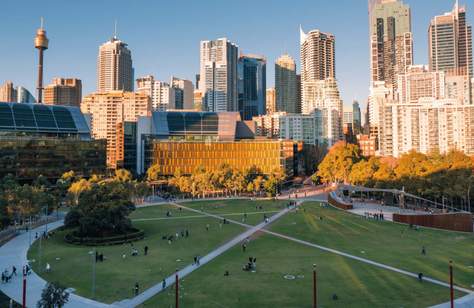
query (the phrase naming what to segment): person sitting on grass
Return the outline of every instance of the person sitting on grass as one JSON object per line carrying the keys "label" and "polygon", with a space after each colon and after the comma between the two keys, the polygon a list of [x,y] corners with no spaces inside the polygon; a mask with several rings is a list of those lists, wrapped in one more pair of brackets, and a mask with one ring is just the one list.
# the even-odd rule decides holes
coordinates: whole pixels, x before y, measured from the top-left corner
{"label": "person sitting on grass", "polygon": [[138,250],[135,248],[133,248],[131,254],[131,256],[138,256]]}

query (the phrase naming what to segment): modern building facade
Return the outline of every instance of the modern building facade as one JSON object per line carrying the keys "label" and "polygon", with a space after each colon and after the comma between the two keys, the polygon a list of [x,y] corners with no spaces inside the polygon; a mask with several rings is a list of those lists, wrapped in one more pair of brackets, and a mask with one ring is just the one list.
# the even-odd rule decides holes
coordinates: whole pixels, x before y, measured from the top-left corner
{"label": "modern building facade", "polygon": [[140,117],[138,123],[137,136],[137,146],[138,172],[143,173],[152,165],[159,164],[162,175],[171,177],[178,169],[183,174],[191,174],[199,167],[203,167],[209,171],[216,171],[224,162],[243,171],[256,165],[264,175],[279,170],[284,170],[288,176],[293,176],[297,167],[298,151],[303,147],[292,141],[284,141],[263,139],[259,140],[254,138],[252,127],[248,126],[246,122],[241,121],[240,114],[236,112],[213,113],[209,112],[174,112],[153,112],[151,117]]}
{"label": "modern building facade", "polygon": [[371,86],[378,81],[384,81],[388,88],[397,88],[397,80],[396,75],[404,72],[407,67],[413,64],[413,39],[411,29],[411,11],[409,6],[398,0],[373,0],[369,2],[369,18],[370,52]]}
{"label": "modern building facade", "polygon": [[435,17],[431,20],[428,31],[429,49],[429,62],[431,71],[456,71],[465,75],[473,76],[472,35],[472,26],[467,23],[466,14],[466,8],[458,5],[457,0],[452,11]]}
{"label": "modern building facade", "polygon": [[437,100],[430,98],[424,99],[420,99],[418,104],[388,104],[383,106],[381,116],[384,120],[381,126],[379,154],[385,156],[392,156],[397,157],[412,150],[427,154],[433,152],[445,153],[451,150],[458,150],[463,152],[468,155],[474,155],[474,105],[461,105],[457,99],[449,99]]}
{"label": "modern building facade", "polygon": [[31,104],[36,103],[36,100],[32,94],[25,88],[21,86],[18,86],[17,89],[17,102],[20,103],[27,103]]}
{"label": "modern building facade", "polygon": [[77,107],[63,106],[48,106],[40,104],[0,103],[0,159],[0,177],[11,174],[21,181],[34,181],[40,174],[52,180],[58,179],[63,173],[71,170],[81,177],[88,177],[94,174],[104,174],[106,169],[105,140],[92,140],[89,127],[84,116]]}
{"label": "modern building facade", "polygon": [[17,102],[17,90],[14,86],[12,81],[6,81],[5,83],[0,86],[0,101],[5,102]]}
{"label": "modern building facade", "polygon": [[181,109],[190,110],[194,108],[193,101],[193,95],[194,88],[192,82],[188,80],[182,79],[172,76],[170,82],[170,84],[174,91],[175,96],[174,101],[175,109]]}
{"label": "modern building facade", "polygon": [[45,104],[50,105],[59,105],[80,107],[82,99],[82,83],[80,79],[72,78],[54,78],[52,84],[45,87],[44,92],[43,99]]}
{"label": "modern building facade", "polygon": [[238,109],[243,120],[250,120],[255,116],[261,115],[266,113],[266,58],[262,56],[248,54],[246,55],[240,55],[238,63]]}
{"label": "modern building facade", "polygon": [[287,54],[284,54],[277,59],[275,63],[275,85],[276,107],[275,111],[280,112],[297,113],[297,91],[296,70],[296,66],[295,62],[293,58]]}
{"label": "modern building facade", "polygon": [[436,99],[440,99],[445,97],[445,73],[442,71],[430,71],[426,65],[412,65],[414,66],[409,66],[405,72],[398,75],[398,80],[397,99],[402,104],[416,104],[420,98],[430,97]]}
{"label": "modern building facade", "polygon": [[108,168],[115,169],[123,165],[124,157],[124,145],[123,140],[124,122],[136,122],[139,116],[149,116],[151,112],[151,102],[149,96],[143,93],[128,92],[120,91],[114,91],[106,93],[93,93],[84,97],[81,107],[83,113],[90,115],[91,119],[91,132],[94,139],[103,139],[107,140],[107,164]]}
{"label": "modern building facade", "polygon": [[128,49],[128,45],[114,36],[111,40],[105,43],[100,46],[97,61],[97,92],[121,91],[119,90],[128,91],[133,91],[134,81],[134,71],[132,63],[132,57],[130,49]]}
{"label": "modern building facade", "polygon": [[211,41],[201,41],[200,46],[200,72],[199,89],[203,94],[203,110],[214,112],[238,111],[237,76],[238,46],[231,42],[226,37]]}
{"label": "modern building facade", "polygon": [[353,131],[356,135],[361,133],[362,131],[362,117],[359,103],[357,102],[359,101],[354,100],[352,105],[353,121]]}
{"label": "modern building facade", "polygon": [[171,86],[167,83],[159,80],[155,80],[153,76],[149,75],[137,79],[137,92],[145,94],[150,97],[153,110],[164,111],[176,108],[176,97],[175,88]]}
{"label": "modern building facade", "polygon": [[275,112],[276,112],[276,92],[274,87],[272,88],[267,88],[266,91],[266,106],[265,104],[266,110],[266,114],[271,114]]}

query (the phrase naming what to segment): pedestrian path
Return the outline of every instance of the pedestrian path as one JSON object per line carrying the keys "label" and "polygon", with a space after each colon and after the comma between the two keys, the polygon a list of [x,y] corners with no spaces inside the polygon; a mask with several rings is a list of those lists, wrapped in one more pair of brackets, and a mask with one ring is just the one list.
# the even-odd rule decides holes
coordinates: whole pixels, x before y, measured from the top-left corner
{"label": "pedestrian path", "polygon": [[[50,231],[63,225],[63,221],[56,221],[45,226],[41,226],[28,232],[22,233],[0,247],[0,270],[8,269],[11,272],[12,265],[17,268],[18,276],[12,278],[12,282],[0,284],[0,290],[18,303],[22,303],[22,267],[27,264],[27,252],[31,242],[35,241],[35,233],[42,234],[46,229]],[[27,307],[36,307],[37,302],[40,300],[42,291],[46,285],[46,281],[41,278],[33,271],[27,278],[27,290],[26,303]],[[63,307],[68,308],[82,308],[87,307],[96,308],[109,307],[111,306],[96,301],[73,294],[70,294],[68,303]],[[73,272],[69,274],[75,274]]]}
{"label": "pedestrian path", "polygon": [[[190,264],[177,272],[179,279],[183,278],[220,255],[231,248],[240,243],[255,233],[263,229],[264,227],[278,219],[290,211],[290,208],[285,208],[269,218],[266,223],[265,221],[255,226],[252,226],[244,224],[248,229],[244,232],[209,253],[200,259],[199,264]],[[133,298],[114,303],[114,305],[122,307],[135,307],[150,299],[163,290],[162,282],[161,281],[134,298]],[[194,209],[176,203],[172,203],[176,206],[198,213],[217,218],[222,220],[223,218],[218,215],[211,214]],[[166,288],[175,283],[175,273],[166,278]]]}

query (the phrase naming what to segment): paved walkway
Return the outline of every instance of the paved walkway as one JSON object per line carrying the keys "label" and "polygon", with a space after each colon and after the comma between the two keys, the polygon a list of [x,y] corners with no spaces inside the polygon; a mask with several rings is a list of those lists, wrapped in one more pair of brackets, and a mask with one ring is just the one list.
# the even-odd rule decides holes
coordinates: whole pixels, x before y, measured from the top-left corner
{"label": "paved walkway", "polygon": [[[0,247],[0,270],[8,269],[10,273],[13,265],[17,268],[18,276],[13,278],[10,283],[0,284],[0,290],[18,303],[22,303],[22,278],[21,276],[22,268],[27,262],[27,252],[29,248],[30,236],[29,232],[25,232],[17,236],[7,243]],[[27,278],[27,296],[26,301],[27,307],[36,307],[37,302],[40,300],[42,291],[47,283],[33,271]],[[110,306],[96,301],[73,294],[70,294],[69,301],[64,308],[80,308],[89,307],[93,308],[110,307]],[[45,229],[45,225],[31,230],[31,241],[34,242],[35,233],[41,234]],[[61,220],[48,224],[47,229],[52,230],[60,227],[63,223]]]}
{"label": "paved walkway", "polygon": [[[178,271],[178,277],[181,279],[193,272],[195,270],[209,262],[231,248],[240,243],[269,224],[278,219],[290,211],[292,209],[285,208],[269,218],[267,222],[263,222],[255,226],[243,225],[249,229],[209,253],[200,259],[199,265],[195,264],[191,264]],[[122,307],[134,307],[139,305],[150,299],[163,290],[161,281],[139,295],[133,298],[114,303],[114,305]],[[207,213],[175,203],[171,203],[178,207],[208,216],[217,218],[221,220],[223,219],[221,216]],[[175,273],[166,278],[166,287],[172,286],[175,282]]]}
{"label": "paved walkway", "polygon": [[[208,215],[202,214],[200,215],[194,215],[180,216],[164,217],[146,218],[142,218],[132,219],[132,221],[145,221],[166,220],[181,219],[198,218],[202,218],[209,217]],[[280,212],[278,211],[260,211],[256,212],[248,212],[244,213],[250,216],[250,215],[267,214],[272,214]],[[220,214],[221,217],[242,216],[243,216],[244,212],[240,212],[238,213],[226,213]]]}

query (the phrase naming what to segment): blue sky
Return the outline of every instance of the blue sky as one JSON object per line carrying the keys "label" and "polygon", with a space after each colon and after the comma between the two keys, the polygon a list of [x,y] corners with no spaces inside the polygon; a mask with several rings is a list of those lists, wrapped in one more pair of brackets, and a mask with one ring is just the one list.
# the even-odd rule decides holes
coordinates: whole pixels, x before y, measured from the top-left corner
{"label": "blue sky", "polygon": [[[118,19],[118,37],[128,43],[132,53],[136,77],[147,74],[152,74],[159,79],[168,80],[171,75],[194,80],[194,76],[199,70],[199,40],[226,37],[238,44],[242,52],[261,54],[267,56],[267,85],[274,85],[274,60],[286,51],[299,62],[299,23],[305,30],[318,29],[336,34],[336,73],[344,103],[349,104],[354,97],[364,102],[368,94],[369,65],[367,1],[363,0],[199,0],[191,1],[135,0],[92,0],[70,1],[46,0],[40,1],[2,0],[0,12],[0,83],[10,79],[17,85],[26,86],[33,94],[36,77],[36,54],[33,45],[33,39],[40,22],[40,16],[44,16],[47,33],[50,40],[50,46],[45,55],[45,84],[49,83],[53,77],[76,77],[83,80],[83,95],[95,91],[96,79],[96,61],[98,46],[113,35],[114,19]],[[427,27],[432,16],[451,10],[454,0],[404,0],[412,9],[412,28],[414,36],[415,64],[427,64]],[[468,17],[470,24],[474,24],[474,3],[470,0],[460,0],[461,4],[468,4]]]}

